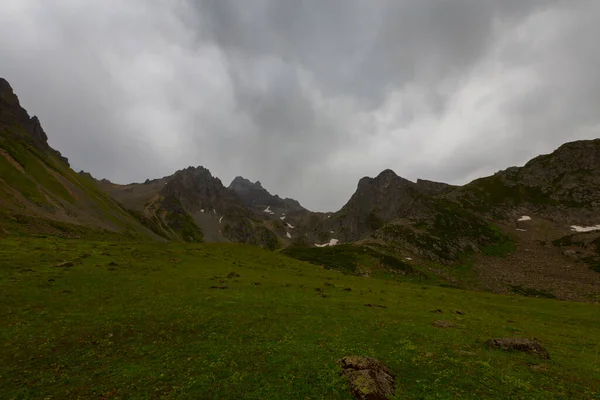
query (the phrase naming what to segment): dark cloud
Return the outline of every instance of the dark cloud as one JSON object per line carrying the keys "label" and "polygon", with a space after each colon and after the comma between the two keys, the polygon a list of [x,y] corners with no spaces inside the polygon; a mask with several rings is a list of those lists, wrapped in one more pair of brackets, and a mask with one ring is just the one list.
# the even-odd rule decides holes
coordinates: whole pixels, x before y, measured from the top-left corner
{"label": "dark cloud", "polygon": [[236,174],[261,181],[270,191],[296,198],[315,211],[337,209],[350,197],[359,178],[389,168],[411,179],[422,178],[460,183],[520,163],[570,140],[598,137],[600,118],[596,108],[600,101],[600,51],[597,45],[600,4],[593,0],[515,0],[447,1],[351,0],[339,1],[223,0],[156,2],[151,8],[146,1],[110,2],[96,0],[53,3],[40,0],[7,0],[0,15],[0,74],[11,82],[26,107],[41,119],[53,145],[71,159],[73,166],[122,183],[166,175],[188,165],[204,165],[227,184]]}

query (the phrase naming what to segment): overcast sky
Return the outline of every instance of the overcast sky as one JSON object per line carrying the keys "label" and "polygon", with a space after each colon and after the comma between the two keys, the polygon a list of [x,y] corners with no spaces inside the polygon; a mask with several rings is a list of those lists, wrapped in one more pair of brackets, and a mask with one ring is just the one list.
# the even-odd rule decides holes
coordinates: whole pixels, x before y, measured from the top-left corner
{"label": "overcast sky", "polygon": [[298,199],[305,207],[320,211],[339,209],[348,199],[362,176],[375,176],[386,167],[411,180],[421,178],[461,184],[553,150],[564,142],[600,136],[600,1],[596,0],[236,0],[2,0],[0,6],[0,75],[8,80],[29,112],[39,116],[53,146],[69,158],[73,167],[122,184],[168,175],[189,165],[205,165],[227,185],[237,175],[260,181],[270,192]]}

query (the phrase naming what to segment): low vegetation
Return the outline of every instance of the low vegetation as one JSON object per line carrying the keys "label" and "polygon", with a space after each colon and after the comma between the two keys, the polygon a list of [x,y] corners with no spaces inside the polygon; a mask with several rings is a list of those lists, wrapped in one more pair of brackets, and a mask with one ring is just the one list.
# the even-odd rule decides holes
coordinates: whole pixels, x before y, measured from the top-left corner
{"label": "low vegetation", "polygon": [[[600,345],[597,334],[600,310],[598,305],[492,294],[348,275],[255,247],[233,244],[150,243],[71,240],[52,237],[42,238],[8,237],[0,239],[0,361],[0,398],[214,398],[259,399],[350,398],[350,393],[336,360],[349,355],[371,356],[385,363],[396,378],[396,399],[446,398],[591,399],[600,395]],[[524,353],[507,352],[485,346],[487,340],[499,337],[537,338],[551,354],[549,361]],[[437,328],[440,320],[449,321],[448,328]],[[338,254],[333,262],[348,266]],[[329,252],[353,252],[343,247]]]}
{"label": "low vegetation", "polygon": [[342,244],[342,245],[322,247],[296,246],[286,248],[282,250],[282,253],[291,257],[317,265],[321,265],[328,269],[337,270],[345,273],[359,275],[368,274],[374,270],[385,270],[406,275],[422,275],[422,273],[414,268],[408,263],[401,261],[397,258],[377,251],[370,247],[350,244]]}

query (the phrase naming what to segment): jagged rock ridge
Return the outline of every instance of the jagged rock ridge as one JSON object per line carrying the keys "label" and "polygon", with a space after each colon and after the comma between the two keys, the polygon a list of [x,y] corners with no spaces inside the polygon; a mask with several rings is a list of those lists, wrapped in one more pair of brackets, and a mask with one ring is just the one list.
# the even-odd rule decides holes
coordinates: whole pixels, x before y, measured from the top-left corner
{"label": "jagged rock ridge", "polygon": [[286,212],[305,211],[298,201],[293,199],[288,198],[282,199],[277,195],[273,195],[263,188],[259,180],[253,183],[251,181],[240,176],[237,176],[228,187],[232,190],[241,198],[248,207],[255,208],[264,208],[268,207],[280,209],[282,211]]}

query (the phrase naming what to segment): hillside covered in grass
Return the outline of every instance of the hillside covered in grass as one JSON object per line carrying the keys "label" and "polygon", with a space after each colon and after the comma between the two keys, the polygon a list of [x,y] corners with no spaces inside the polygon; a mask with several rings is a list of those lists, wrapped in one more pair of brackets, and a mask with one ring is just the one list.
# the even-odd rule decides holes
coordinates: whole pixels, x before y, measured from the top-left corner
{"label": "hillside covered in grass", "polygon": [[18,97],[14,94],[8,82],[0,77],[0,234],[22,235],[59,234],[66,236],[103,236],[117,234],[132,237],[159,238],[142,225],[107,194],[98,189],[92,179],[85,175],[75,173],[70,167],[67,159],[49,146],[47,137],[37,117],[30,117],[26,110],[21,107]]}

